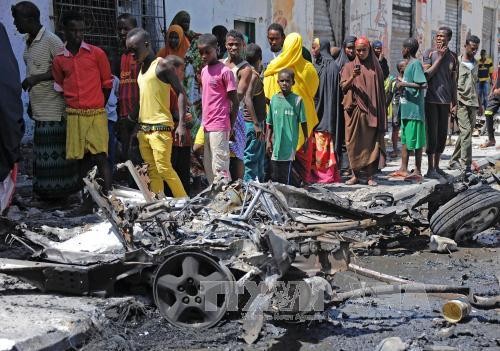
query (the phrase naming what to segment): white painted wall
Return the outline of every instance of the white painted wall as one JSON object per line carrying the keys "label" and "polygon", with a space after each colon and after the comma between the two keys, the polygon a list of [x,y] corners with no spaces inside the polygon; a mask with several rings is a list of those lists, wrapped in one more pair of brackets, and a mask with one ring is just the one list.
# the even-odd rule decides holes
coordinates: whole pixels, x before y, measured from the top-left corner
{"label": "white painted wall", "polygon": [[[20,71],[21,79],[22,81],[26,75],[26,69],[23,57],[23,53],[25,45],[24,36],[18,33],[13,23],[13,19],[11,13],[11,6],[20,1],[18,0],[0,0],[0,20],[6,29],[15,55],[17,59]],[[38,0],[34,2],[39,7],[41,15],[41,23],[52,31],[53,31],[52,13],[53,14],[52,0]],[[33,124],[25,112],[26,130],[24,138],[24,142],[32,140],[33,134]],[[27,110],[28,100],[28,94],[23,91],[23,102],[25,107],[25,111]]]}
{"label": "white painted wall", "polygon": [[[272,0],[254,0],[250,1],[244,0],[206,0],[202,1],[196,0],[166,0],[167,17],[166,22],[168,26],[175,15],[179,10],[184,10],[190,13],[191,17],[191,29],[196,32],[203,33],[209,33],[214,25],[223,25],[229,30],[233,28],[234,20],[240,20],[255,23],[255,29],[256,43],[265,48],[267,45],[267,27],[273,22],[274,8]],[[312,42],[314,9],[312,0],[296,0],[292,2],[292,18],[287,19],[289,24],[285,30],[286,34],[296,30],[303,36],[304,46],[309,48]]]}
{"label": "white painted wall", "polygon": [[178,11],[184,10],[191,14],[191,29],[196,32],[203,33],[210,33],[212,28],[216,25],[223,25],[229,30],[233,28],[235,19],[255,23],[255,28],[256,42],[260,45],[267,43],[266,34],[267,27],[270,23],[271,11],[270,2],[267,0],[258,0],[248,1],[240,0],[236,1],[222,0],[207,0],[203,1],[193,0],[185,0],[181,1],[175,0],[167,0],[166,5],[167,11],[166,22],[168,26],[175,15]]}

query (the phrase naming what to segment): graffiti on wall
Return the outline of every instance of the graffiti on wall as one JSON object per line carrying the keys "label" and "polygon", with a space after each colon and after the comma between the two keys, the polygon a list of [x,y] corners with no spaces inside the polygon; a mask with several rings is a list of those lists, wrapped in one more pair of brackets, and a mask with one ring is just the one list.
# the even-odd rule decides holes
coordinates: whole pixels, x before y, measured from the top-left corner
{"label": "graffiti on wall", "polygon": [[314,16],[314,7],[309,5],[314,1],[306,0],[272,0],[272,8],[271,12],[272,16],[272,21],[282,24],[286,33],[296,32],[301,34],[303,41],[303,45],[307,47],[311,45],[313,33]]}
{"label": "graffiti on wall", "polygon": [[[274,23],[278,23],[282,25],[286,31],[288,26],[293,27],[293,9],[295,4],[295,0],[273,0],[273,15],[272,20]],[[288,28],[288,32],[295,30],[292,28]]]}
{"label": "graffiti on wall", "polygon": [[416,5],[415,14],[416,17],[414,22],[415,26],[414,34],[419,44],[419,50],[417,54],[420,57],[427,47],[431,46],[431,43],[426,42],[426,38],[425,34],[429,31],[429,26],[426,15],[427,11],[427,2],[419,0]]}
{"label": "graffiti on wall", "polygon": [[[355,9],[351,9],[350,26],[351,33],[350,34],[358,36],[363,35],[367,35],[370,40],[378,39],[385,43],[388,43],[389,32],[387,16],[392,12],[388,8],[386,0],[378,0],[377,2],[371,1],[365,2],[365,6],[356,6]],[[389,45],[384,45],[384,54],[387,55]]]}
{"label": "graffiti on wall", "polygon": [[473,11],[473,5],[471,0],[462,0],[462,11],[470,13],[474,12]]}

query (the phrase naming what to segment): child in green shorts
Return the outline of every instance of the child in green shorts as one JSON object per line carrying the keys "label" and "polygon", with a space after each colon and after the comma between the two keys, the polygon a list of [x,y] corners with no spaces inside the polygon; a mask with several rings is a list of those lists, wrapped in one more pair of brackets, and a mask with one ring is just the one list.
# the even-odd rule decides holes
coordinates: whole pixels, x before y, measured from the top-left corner
{"label": "child in green shorts", "polygon": [[[409,38],[403,42],[402,55],[409,61],[404,71],[403,80],[399,79],[396,84],[397,88],[401,90],[400,107],[401,125],[402,161],[400,169],[392,174],[393,177],[404,177],[404,180],[422,182],[421,162],[422,164],[422,150],[426,143],[426,136],[424,118],[425,118],[424,95],[424,91],[427,87],[427,82],[421,62],[415,58],[419,45],[417,40],[413,38]],[[412,173],[408,173],[409,151],[414,151],[415,155],[415,169]]]}

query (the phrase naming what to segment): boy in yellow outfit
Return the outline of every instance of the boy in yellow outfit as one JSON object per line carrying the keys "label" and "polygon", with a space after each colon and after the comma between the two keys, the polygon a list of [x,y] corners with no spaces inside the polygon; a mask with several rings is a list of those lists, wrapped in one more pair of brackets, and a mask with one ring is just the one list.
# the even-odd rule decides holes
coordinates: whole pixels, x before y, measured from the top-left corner
{"label": "boy in yellow outfit", "polygon": [[183,145],[186,135],[186,131],[184,123],[184,118],[186,111],[186,94],[176,74],[175,62],[156,57],[151,47],[149,34],[141,28],[135,28],[128,33],[126,42],[127,48],[141,67],[137,80],[139,87],[139,109],[133,118],[138,117],[139,127],[138,137],[141,156],[148,165],[148,174],[151,182],[150,186],[152,193],[163,193],[163,181],[167,183],[174,197],[186,197],[187,195],[181,182],[171,163],[172,146],[173,142],[172,133],[174,123],[170,109],[170,89],[174,89],[178,97],[179,123],[175,133],[175,138],[179,140],[179,145]]}

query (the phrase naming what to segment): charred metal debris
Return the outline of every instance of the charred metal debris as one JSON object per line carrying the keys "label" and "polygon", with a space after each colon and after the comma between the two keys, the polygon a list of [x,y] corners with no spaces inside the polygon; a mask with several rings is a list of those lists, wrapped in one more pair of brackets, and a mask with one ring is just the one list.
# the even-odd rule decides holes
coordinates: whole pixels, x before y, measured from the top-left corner
{"label": "charred metal debris", "polygon": [[[139,190],[117,187],[107,196],[102,195],[94,170],[84,181],[87,189],[106,219],[108,237],[114,238],[115,244],[97,249],[60,247],[41,235],[22,227],[9,240],[21,243],[33,252],[30,260],[0,259],[0,272],[19,277],[46,291],[83,295],[110,296],[118,283],[150,285],[159,312],[172,324],[180,327],[203,328],[214,326],[230,311],[242,312],[244,337],[249,344],[257,339],[266,314],[318,314],[328,306],[356,296],[407,291],[435,292],[452,292],[468,295],[472,303],[488,307],[498,305],[498,299],[486,301],[471,294],[467,288],[420,284],[363,268],[349,261],[353,249],[367,246],[366,241],[394,226],[403,226],[416,233],[429,227],[437,234],[463,241],[495,224],[500,216],[500,193],[487,184],[495,181],[495,177],[480,177],[441,184],[437,182],[425,183],[397,196],[387,193],[369,194],[363,201],[353,202],[318,186],[301,189],[274,183],[234,183],[228,185],[217,181],[210,187],[192,199],[155,198],[148,190],[146,180],[130,161],[120,166],[128,168]],[[335,273],[348,270],[395,285],[376,290],[362,289],[350,292],[335,292],[330,283]],[[368,232],[364,241],[351,233]]]}

